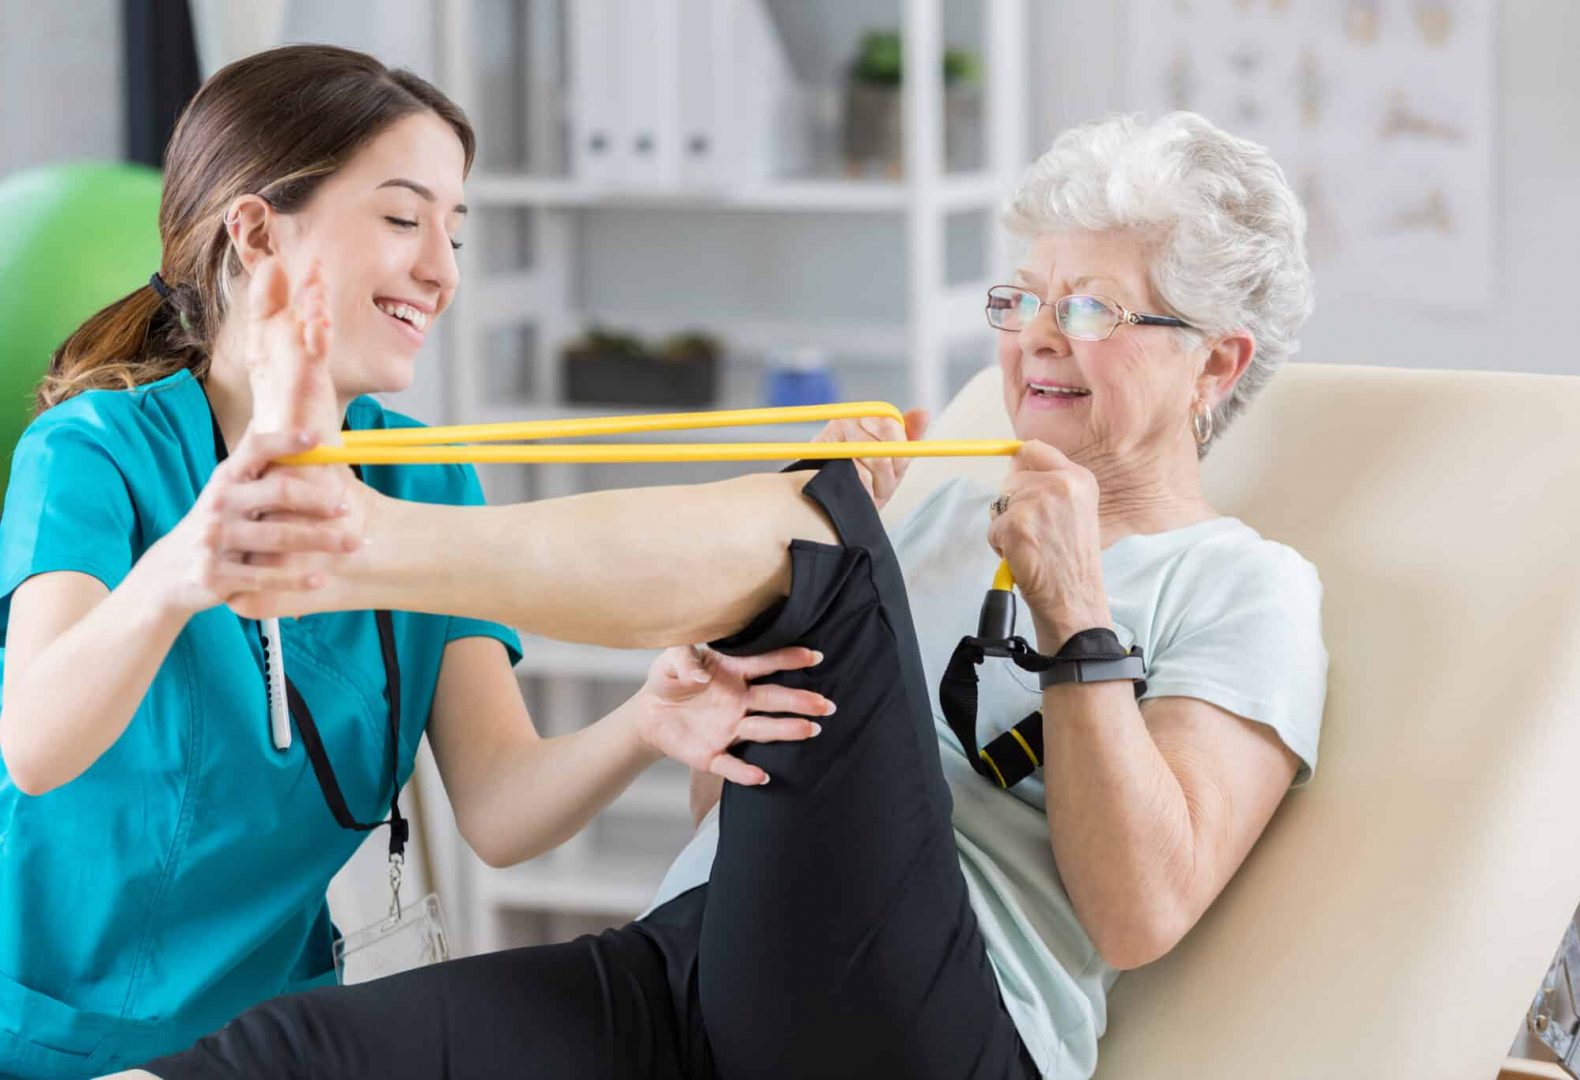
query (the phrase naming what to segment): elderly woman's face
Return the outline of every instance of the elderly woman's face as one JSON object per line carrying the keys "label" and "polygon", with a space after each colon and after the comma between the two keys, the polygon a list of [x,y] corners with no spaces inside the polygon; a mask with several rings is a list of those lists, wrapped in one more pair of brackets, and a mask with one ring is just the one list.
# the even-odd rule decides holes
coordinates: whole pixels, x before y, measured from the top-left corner
{"label": "elderly woman's face", "polygon": [[1120,324],[1106,341],[1068,339],[1057,324],[1051,303],[1068,294],[1091,294],[1105,297],[1134,312],[1169,315],[1150,290],[1148,270],[1151,251],[1146,236],[1130,231],[1046,233],[1035,240],[1012,281],[1050,303],[1019,332],[999,331],[998,350],[1007,410],[1018,438],[1042,440],[1087,465],[1100,458],[1128,459],[1145,454],[1161,454],[1187,434],[1196,371],[1176,332],[1163,327]]}

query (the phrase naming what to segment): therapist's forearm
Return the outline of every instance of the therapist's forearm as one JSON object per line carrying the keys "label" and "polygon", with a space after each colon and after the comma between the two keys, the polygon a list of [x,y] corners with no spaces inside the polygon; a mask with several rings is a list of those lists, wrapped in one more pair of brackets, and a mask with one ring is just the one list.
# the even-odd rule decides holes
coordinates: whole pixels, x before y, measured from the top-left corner
{"label": "therapist's forearm", "polygon": [[165,588],[135,565],[125,580],[44,648],[22,670],[7,672],[0,718],[0,746],[11,781],[27,794],[40,795],[68,782],[87,770],[122,735],[190,615],[167,604]]}
{"label": "therapist's forearm", "polygon": [[479,778],[478,797],[467,800],[470,819],[462,829],[474,851],[492,865],[502,867],[532,859],[573,837],[630,785],[637,775],[662,757],[637,736],[637,715],[643,704],[638,694],[595,723],[562,736],[524,741],[513,754],[495,759],[491,775]]}
{"label": "therapist's forearm", "polygon": [[798,538],[834,543],[836,536],[826,517],[800,491],[814,472],[752,474],[718,483],[605,491],[511,506],[458,508],[373,497],[366,548],[346,559],[340,580],[306,600],[318,609],[383,607],[490,619],[558,639],[620,647],[652,647],[709,640],[738,630],[772,601],[788,595],[790,582],[789,541]]}

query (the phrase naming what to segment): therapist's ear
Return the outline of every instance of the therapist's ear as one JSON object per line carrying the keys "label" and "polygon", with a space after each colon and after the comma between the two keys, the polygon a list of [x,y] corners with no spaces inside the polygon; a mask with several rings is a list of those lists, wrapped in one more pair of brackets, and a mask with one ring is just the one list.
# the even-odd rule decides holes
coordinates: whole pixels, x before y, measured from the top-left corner
{"label": "therapist's ear", "polygon": [[279,215],[266,200],[254,193],[236,198],[227,209],[224,221],[231,248],[230,255],[249,276],[263,260],[278,253]]}

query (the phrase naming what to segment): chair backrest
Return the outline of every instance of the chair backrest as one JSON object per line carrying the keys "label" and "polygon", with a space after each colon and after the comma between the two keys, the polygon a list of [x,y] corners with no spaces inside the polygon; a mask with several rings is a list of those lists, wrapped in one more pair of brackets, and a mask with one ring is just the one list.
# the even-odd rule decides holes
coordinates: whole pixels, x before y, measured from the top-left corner
{"label": "chair backrest", "polygon": [[[1119,979],[1099,1057],[1098,1080],[1175,1079],[1493,1078],[1580,896],[1580,417],[1580,378],[1291,364],[1225,435],[1203,465],[1213,505],[1305,554],[1324,581],[1324,633],[1332,657],[1328,701],[1316,780],[1288,797],[1247,862],[1197,927],[1168,957]],[[997,437],[1008,434],[995,370],[973,379],[939,419],[930,438]],[[917,461],[888,514],[902,517],[939,478],[967,469],[993,480],[1003,461]]]}

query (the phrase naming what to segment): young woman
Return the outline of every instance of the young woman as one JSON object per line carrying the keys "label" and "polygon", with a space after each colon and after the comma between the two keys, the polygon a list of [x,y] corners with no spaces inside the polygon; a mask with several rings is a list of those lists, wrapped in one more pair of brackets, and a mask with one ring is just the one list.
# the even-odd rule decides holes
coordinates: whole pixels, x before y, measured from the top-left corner
{"label": "young woman", "polygon": [[[535,733],[513,675],[517,636],[500,623],[402,611],[350,611],[281,621],[278,637],[221,604],[257,588],[295,594],[322,584],[326,561],[360,547],[359,520],[317,473],[264,475],[268,461],[313,440],[281,434],[287,424],[333,431],[411,425],[367,395],[407,387],[421,344],[459,286],[455,257],[474,136],[464,116],[430,84],[349,50],[310,46],[260,53],[216,73],[185,111],[168,152],[161,212],[162,264],[150,284],[98,313],[63,344],[40,391],[40,414],[17,446],[0,531],[0,758],[0,1075],[26,1077],[90,1076],[181,1047],[258,1001],[334,979],[326,885],[362,839],[355,827],[383,820],[426,732],[466,841],[490,864],[525,860],[569,837],[664,752],[741,782],[762,783],[767,774],[723,752],[733,741],[801,738],[830,707],[820,694],[747,682],[816,659],[806,648],[699,664],[688,650],[664,654],[635,698],[576,735],[544,740]],[[369,488],[405,501],[458,505],[482,502],[474,473],[462,467],[367,468]],[[302,350],[326,365],[332,387],[313,417],[287,415],[260,354]],[[283,662],[291,719],[283,730],[267,696]],[[332,361],[325,358],[329,323],[339,331]]]}

